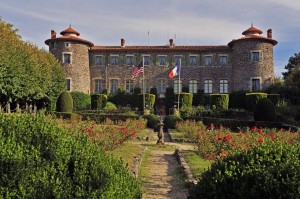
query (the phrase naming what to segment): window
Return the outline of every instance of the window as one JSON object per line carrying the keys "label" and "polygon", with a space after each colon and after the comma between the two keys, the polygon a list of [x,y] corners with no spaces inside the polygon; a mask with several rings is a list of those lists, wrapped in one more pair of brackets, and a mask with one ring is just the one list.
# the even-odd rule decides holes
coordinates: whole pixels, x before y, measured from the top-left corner
{"label": "window", "polygon": [[262,51],[251,51],[251,62],[257,62],[262,61]]}
{"label": "window", "polygon": [[157,85],[157,90],[158,94],[165,93],[166,91],[166,85],[165,80],[161,79],[162,80],[158,80]]}
{"label": "window", "polygon": [[111,59],[111,65],[118,65],[118,57],[116,56],[112,56],[110,57]]}
{"label": "window", "polygon": [[189,83],[189,92],[192,93],[197,93],[197,81],[195,80],[190,80]]}
{"label": "window", "polygon": [[95,65],[103,65],[102,60],[102,56],[95,56]]}
{"label": "window", "polygon": [[259,91],[260,89],[260,79],[258,78],[252,78],[252,88],[251,86],[252,91]]}
{"label": "window", "polygon": [[158,57],[159,61],[158,59],[159,62],[159,65],[162,66],[166,65],[166,56],[160,56]]}
{"label": "window", "polygon": [[174,60],[175,58],[174,62],[175,60],[175,65],[178,66],[176,65],[181,65],[181,57],[179,56],[175,56]]}
{"label": "window", "polygon": [[126,82],[126,86],[125,84],[126,88],[126,92],[129,93],[133,93],[133,80],[131,79],[127,79]]}
{"label": "window", "polygon": [[181,79],[179,83],[179,80],[174,80],[174,93],[181,93],[182,91],[182,82]]}
{"label": "window", "polygon": [[205,80],[204,83],[204,93],[212,93],[212,80]]}
{"label": "window", "polygon": [[142,57],[144,58],[144,67],[146,65],[150,65],[150,56],[146,56]]}
{"label": "window", "polygon": [[70,64],[71,64],[71,53],[63,53],[63,63]]}
{"label": "window", "polygon": [[228,93],[228,80],[220,80],[220,93]]}
{"label": "window", "polygon": [[118,80],[116,79],[111,79],[110,82],[110,93],[114,94],[118,92]]}
{"label": "window", "polygon": [[101,93],[103,89],[103,81],[99,79],[95,79],[94,82],[94,92],[97,93]]}
{"label": "window", "polygon": [[190,59],[190,63],[188,64],[193,65],[197,65],[197,57],[195,56],[191,56],[189,57]]}
{"label": "window", "polygon": [[212,64],[212,56],[205,56],[205,65],[207,66],[211,66]]}
{"label": "window", "polygon": [[221,55],[220,58],[220,65],[225,66],[227,66],[228,62],[228,56]]}
{"label": "window", "polygon": [[66,87],[67,91],[71,91],[71,79],[66,79]]}
{"label": "window", "polygon": [[70,47],[71,45],[71,43],[70,42],[66,42],[64,43],[65,47]]}
{"label": "window", "polygon": [[[146,79],[145,82],[144,89],[145,87],[145,93],[150,93],[150,81]],[[143,89],[143,80],[142,80],[140,88],[141,86],[142,90],[142,94],[144,92]]]}
{"label": "window", "polygon": [[126,56],[126,64],[130,66],[134,65],[133,60],[133,56]]}

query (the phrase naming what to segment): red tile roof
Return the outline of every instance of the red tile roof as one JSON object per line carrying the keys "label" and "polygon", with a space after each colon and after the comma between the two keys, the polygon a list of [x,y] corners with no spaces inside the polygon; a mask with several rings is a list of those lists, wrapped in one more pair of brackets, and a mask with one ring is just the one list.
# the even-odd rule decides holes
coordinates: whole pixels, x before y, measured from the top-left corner
{"label": "red tile roof", "polygon": [[256,33],[257,34],[261,34],[264,32],[259,29],[252,26],[246,30],[242,33],[243,35],[252,34],[250,33],[255,34]]}
{"label": "red tile roof", "polygon": [[87,44],[90,48],[91,47],[95,45],[91,42],[87,40],[79,38],[80,37],[74,36],[62,36],[60,37],[49,39],[48,38],[45,42],[45,44],[49,45],[49,42],[54,41],[58,41],[56,40],[63,41],[75,41]]}
{"label": "red tile roof", "polygon": [[167,45],[165,46],[127,46],[123,47],[119,46],[94,46],[90,49],[93,51],[201,51],[220,50],[230,50],[230,48],[229,47],[225,45],[215,46],[171,46]]}
{"label": "red tile roof", "polygon": [[263,40],[272,44],[275,46],[278,42],[276,40],[272,39],[257,35],[250,35],[237,39],[233,40],[230,42],[228,44],[229,47],[232,47],[235,42],[245,40]]}
{"label": "red tile roof", "polygon": [[70,27],[60,33],[62,35],[63,35],[67,33],[72,34],[76,34],[78,37],[80,34],[80,33],[72,28]]}

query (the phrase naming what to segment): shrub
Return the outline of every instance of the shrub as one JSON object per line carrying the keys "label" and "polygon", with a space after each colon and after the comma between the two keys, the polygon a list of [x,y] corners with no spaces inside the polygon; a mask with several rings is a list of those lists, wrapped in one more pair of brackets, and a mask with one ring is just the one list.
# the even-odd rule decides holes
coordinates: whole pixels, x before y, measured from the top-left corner
{"label": "shrub", "polygon": [[[193,94],[191,93],[180,93],[180,101],[181,103],[182,101],[181,106],[186,106],[191,107],[192,105],[193,98]],[[176,94],[176,99],[178,99],[178,94]]]}
{"label": "shrub", "polygon": [[195,116],[196,112],[196,109],[192,108],[194,107],[188,106],[183,106],[181,107],[180,108],[180,116],[184,117],[188,117]]}
{"label": "shrub", "polygon": [[[145,94],[145,106],[148,105],[148,107],[152,109],[154,106],[155,102],[155,98],[156,98],[154,94]],[[139,106],[140,110],[143,110],[143,96],[141,93],[139,96]]]}
{"label": "shrub", "polygon": [[150,89],[150,94],[155,94],[153,95],[157,96],[157,88],[153,87]]}
{"label": "shrub", "polygon": [[192,198],[276,198],[300,198],[300,194],[299,190],[300,184],[300,144],[290,145],[286,143],[268,143],[233,155],[225,157],[225,159],[220,159],[214,162],[209,170],[203,173],[198,184],[192,192]]}
{"label": "shrub", "polygon": [[94,94],[92,95],[91,96],[91,108],[94,110],[101,110],[106,106],[107,102],[107,95],[103,94]]}
{"label": "shrub", "polygon": [[278,94],[269,94],[268,93],[267,98],[270,99],[273,104],[276,105],[279,103],[280,95]]}
{"label": "shrub", "polygon": [[267,98],[267,94],[265,93],[246,93],[246,98],[247,110],[248,110],[252,112],[254,111],[255,106],[259,100],[263,98]]}
{"label": "shrub", "polygon": [[166,109],[168,110],[169,108],[173,108],[173,106],[175,102],[175,95],[173,87],[167,87],[166,90],[165,96],[164,100],[165,98]]}
{"label": "shrub", "polygon": [[164,120],[164,128],[167,129],[176,129],[177,123],[177,122],[182,121],[184,120],[180,117],[175,115],[168,115]]}
{"label": "shrub", "polygon": [[255,107],[254,113],[254,117],[255,121],[275,121],[276,117],[276,113],[274,104],[270,100],[266,98],[261,98],[257,103]]}
{"label": "shrub", "polygon": [[183,86],[182,88],[182,92],[185,93],[189,93],[189,87]]}
{"label": "shrub", "polygon": [[210,94],[210,103],[211,107],[214,106],[216,106],[216,109],[219,110],[226,110],[228,109],[229,101],[229,95],[227,94]]}
{"label": "shrub", "polygon": [[73,101],[73,106],[75,110],[89,110],[91,106],[91,99],[90,95],[86,94],[82,92],[72,92],[69,94],[71,94]]}
{"label": "shrub", "polygon": [[59,112],[72,112],[73,110],[73,101],[72,97],[70,93],[65,91],[66,92],[61,93],[57,100],[56,107],[56,111]]}
{"label": "shrub", "polygon": [[229,108],[235,108],[246,109],[247,105],[246,107],[246,91],[235,91],[229,94]]}
{"label": "shrub", "polygon": [[117,110],[117,109],[116,105],[111,102],[107,102],[104,108],[102,109],[105,110]]}
{"label": "shrub", "polygon": [[1,157],[0,160],[0,195],[5,198],[64,198],[68,197],[73,198],[140,198],[141,191],[137,181],[128,171],[121,160],[114,159],[112,156],[106,155],[100,147],[89,141],[89,136],[76,132],[69,133],[69,130],[61,128],[52,120],[41,115],[36,116],[28,115],[8,115],[0,114],[0,129],[1,133],[0,140],[1,145],[0,150]]}
{"label": "shrub", "polygon": [[158,127],[158,123],[160,122],[158,116],[153,114],[149,114],[147,115],[143,115],[143,118],[147,120],[147,126],[148,128],[157,129]]}

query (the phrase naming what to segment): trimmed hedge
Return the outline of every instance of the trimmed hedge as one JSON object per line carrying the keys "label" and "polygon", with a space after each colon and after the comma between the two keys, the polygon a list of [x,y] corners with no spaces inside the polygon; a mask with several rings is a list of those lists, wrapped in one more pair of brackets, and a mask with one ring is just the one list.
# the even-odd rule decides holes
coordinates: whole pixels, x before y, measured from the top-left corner
{"label": "trimmed hedge", "polygon": [[263,98],[267,98],[267,94],[265,93],[246,93],[246,98],[247,110],[253,112],[258,101]]}
{"label": "trimmed hedge", "polygon": [[91,106],[92,110],[101,110],[106,106],[107,100],[107,95],[103,94],[94,94],[92,95],[91,96]]}
{"label": "trimmed hedge", "polygon": [[300,144],[298,143],[291,145],[287,143],[267,143],[248,150],[245,150],[240,153],[234,154],[225,158],[214,161],[208,171],[204,172],[201,177],[199,182],[191,193],[192,198],[242,198],[246,199],[261,198],[300,198],[300,180]]}
{"label": "trimmed hedge", "polygon": [[271,102],[275,105],[277,105],[278,104],[280,99],[280,95],[278,94],[268,94],[267,97],[270,101],[271,99]]}
{"label": "trimmed hedge", "polygon": [[66,92],[61,93],[57,100],[56,107],[56,111],[59,112],[70,112],[70,114],[73,110],[73,100],[71,94],[69,92],[65,91]]}
{"label": "trimmed hedge", "polygon": [[[191,107],[192,106],[193,98],[193,94],[191,93],[182,92],[181,94],[180,92],[180,99],[181,105],[179,106],[183,106],[181,107],[186,106]],[[176,99],[178,99],[178,94],[176,94]]]}
{"label": "trimmed hedge", "polygon": [[175,101],[175,97],[174,88],[172,87],[167,87],[166,90],[165,96],[164,101],[165,99],[166,110],[169,110],[169,108],[175,108],[173,107],[176,100]]}
{"label": "trimmed hedge", "polygon": [[141,117],[139,116],[134,115],[118,114],[107,114],[89,113],[80,113],[81,116],[83,120],[92,120],[96,122],[97,123],[101,123],[105,122],[108,117],[111,120],[116,122],[120,120],[122,121],[126,121],[126,119],[138,119]]}
{"label": "trimmed hedge", "polygon": [[180,117],[175,115],[168,115],[164,120],[164,129],[176,129],[177,123],[177,122],[182,121],[184,120]]}
{"label": "trimmed hedge", "polygon": [[229,108],[234,108],[245,109],[247,108],[246,101],[246,91],[235,91],[229,94]]}
{"label": "trimmed hedge", "polygon": [[227,94],[210,94],[210,103],[211,107],[216,106],[216,109],[219,110],[227,110],[229,105],[229,95]]}
{"label": "trimmed hedge", "polygon": [[73,104],[74,110],[90,110],[91,104],[91,96],[82,92],[70,92],[71,95],[73,100]]}
{"label": "trimmed hedge", "polygon": [[143,118],[147,120],[147,126],[148,128],[157,129],[158,127],[158,123],[160,122],[158,116],[153,114],[149,114],[147,115],[143,115]]}
{"label": "trimmed hedge", "polygon": [[[147,94],[149,93],[145,94],[145,107],[147,104],[149,108],[152,109],[154,107],[156,96],[153,94]],[[139,109],[142,110],[143,110],[143,94],[140,94],[139,97]]]}
{"label": "trimmed hedge", "polygon": [[271,101],[271,100],[267,98],[263,98],[259,100],[255,107],[254,113],[254,117],[255,121],[275,121],[276,119],[276,115],[275,106]]}

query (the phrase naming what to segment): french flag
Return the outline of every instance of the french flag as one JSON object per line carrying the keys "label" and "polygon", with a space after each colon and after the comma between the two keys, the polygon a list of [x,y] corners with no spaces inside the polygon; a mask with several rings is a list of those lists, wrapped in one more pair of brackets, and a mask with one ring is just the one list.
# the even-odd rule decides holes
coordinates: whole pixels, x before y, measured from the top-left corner
{"label": "french flag", "polygon": [[169,78],[173,78],[174,76],[179,75],[180,71],[180,63],[177,63],[176,67],[169,73]]}

